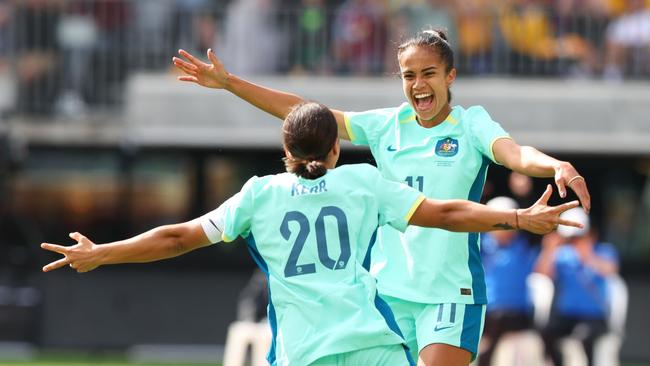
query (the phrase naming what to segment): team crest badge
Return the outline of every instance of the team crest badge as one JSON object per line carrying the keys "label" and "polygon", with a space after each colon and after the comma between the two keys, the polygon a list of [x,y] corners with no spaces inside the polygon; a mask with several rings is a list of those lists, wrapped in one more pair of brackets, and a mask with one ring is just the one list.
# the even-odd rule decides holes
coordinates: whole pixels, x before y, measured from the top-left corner
{"label": "team crest badge", "polygon": [[447,137],[438,141],[436,145],[435,151],[436,155],[444,157],[448,157],[455,156],[458,151],[458,140],[451,138]]}

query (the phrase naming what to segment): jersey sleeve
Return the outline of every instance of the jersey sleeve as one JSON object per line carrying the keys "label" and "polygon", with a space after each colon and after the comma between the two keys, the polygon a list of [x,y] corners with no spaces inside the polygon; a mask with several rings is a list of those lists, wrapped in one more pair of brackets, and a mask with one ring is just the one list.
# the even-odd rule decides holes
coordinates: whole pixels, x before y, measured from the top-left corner
{"label": "jersey sleeve", "polygon": [[466,112],[466,119],[468,122],[469,130],[473,144],[481,153],[492,161],[498,164],[494,156],[493,146],[496,141],[503,138],[510,138],[510,135],[502,128],[500,124],[492,120],[491,116],[488,113],[482,106],[471,106]]}
{"label": "jersey sleeve", "polygon": [[254,211],[253,204],[253,184],[257,177],[253,177],[243,186],[242,190],[227,200],[216,209],[204,215],[200,218],[200,222],[205,233],[212,243],[216,243],[220,241],[231,242],[240,235],[244,237],[248,236]]}
{"label": "jersey sleeve", "polygon": [[384,109],[377,109],[360,112],[344,112],[345,124],[346,129],[351,142],[356,145],[371,146],[376,140],[377,133],[380,128],[384,126],[394,113],[397,108],[386,108]]}
{"label": "jersey sleeve", "polygon": [[425,198],[423,194],[417,190],[401,183],[388,180],[382,177],[383,176],[373,167],[375,173],[366,175],[374,181],[377,201],[379,205],[379,224],[383,225],[387,224],[402,232],[405,231],[413,214]]}
{"label": "jersey sleeve", "polygon": [[618,253],[614,246],[608,243],[601,243],[594,248],[596,255],[605,260],[609,261],[609,262],[618,264],[619,260]]}

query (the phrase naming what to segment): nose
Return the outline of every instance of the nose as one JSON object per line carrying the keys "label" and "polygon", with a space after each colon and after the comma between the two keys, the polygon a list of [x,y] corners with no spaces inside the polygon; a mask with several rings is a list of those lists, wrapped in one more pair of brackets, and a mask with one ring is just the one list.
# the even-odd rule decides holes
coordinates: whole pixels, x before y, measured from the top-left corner
{"label": "nose", "polygon": [[424,85],[424,82],[422,78],[418,76],[417,75],[414,81],[413,86],[414,89],[418,89],[420,87]]}

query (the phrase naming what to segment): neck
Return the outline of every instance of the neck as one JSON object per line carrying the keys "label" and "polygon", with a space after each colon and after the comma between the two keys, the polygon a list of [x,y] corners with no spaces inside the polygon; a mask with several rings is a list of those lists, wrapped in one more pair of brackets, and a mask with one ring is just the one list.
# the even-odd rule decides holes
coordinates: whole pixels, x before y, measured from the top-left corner
{"label": "neck", "polygon": [[419,124],[424,127],[427,128],[435,127],[441,123],[447,118],[451,111],[451,108],[449,104],[446,104],[440,111],[440,112],[430,119],[425,120],[418,116],[416,118]]}
{"label": "neck", "polygon": [[334,169],[336,166],[337,161],[337,157],[332,156],[332,154],[329,155],[328,158],[325,162],[325,167],[328,169]]}

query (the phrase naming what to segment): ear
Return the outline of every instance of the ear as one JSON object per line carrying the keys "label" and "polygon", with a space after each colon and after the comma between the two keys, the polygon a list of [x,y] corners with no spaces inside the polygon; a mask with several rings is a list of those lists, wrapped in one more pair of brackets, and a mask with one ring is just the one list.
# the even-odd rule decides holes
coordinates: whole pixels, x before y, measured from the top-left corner
{"label": "ear", "polygon": [[340,152],[340,139],[338,138],[336,138],[335,143],[332,148],[331,154],[332,152],[335,156],[339,156]]}
{"label": "ear", "polygon": [[452,68],[446,77],[446,82],[448,88],[455,80],[456,76],[457,73],[456,68]]}

